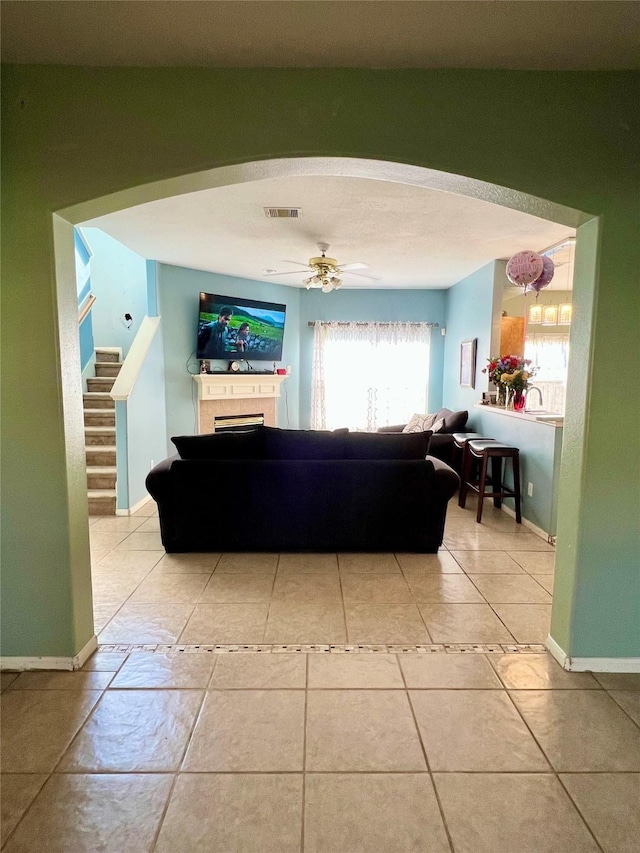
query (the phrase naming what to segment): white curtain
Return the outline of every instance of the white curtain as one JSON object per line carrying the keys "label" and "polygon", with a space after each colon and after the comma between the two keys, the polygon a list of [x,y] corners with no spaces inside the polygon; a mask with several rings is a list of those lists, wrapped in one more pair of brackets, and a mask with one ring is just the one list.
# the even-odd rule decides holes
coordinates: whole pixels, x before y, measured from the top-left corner
{"label": "white curtain", "polygon": [[331,429],[347,427],[353,430],[374,431],[380,426],[406,422],[413,413],[425,413],[428,387],[430,338],[430,325],[425,323],[315,323],[312,384],[312,429]]}
{"label": "white curtain", "polygon": [[558,335],[532,334],[525,338],[524,357],[532,360],[532,364],[539,368],[532,380],[531,384],[540,389],[542,396],[542,402],[534,392],[527,395],[527,408],[534,410],[541,409],[554,412],[565,412],[567,373],[569,354],[569,334]]}

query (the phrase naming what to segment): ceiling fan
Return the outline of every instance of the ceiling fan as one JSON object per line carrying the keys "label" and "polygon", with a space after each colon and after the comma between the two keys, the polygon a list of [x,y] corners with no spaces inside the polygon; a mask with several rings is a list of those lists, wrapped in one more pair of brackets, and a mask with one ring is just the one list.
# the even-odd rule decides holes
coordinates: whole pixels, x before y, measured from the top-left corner
{"label": "ceiling fan", "polygon": [[[310,258],[307,264],[295,261],[284,261],[288,263],[292,263],[303,267],[312,274],[302,281],[308,290],[314,287],[321,288],[323,292],[327,293],[339,288],[342,284],[342,274],[346,272],[355,275],[362,275],[367,278],[374,279],[374,277],[355,272],[356,270],[369,268],[366,264],[362,263],[339,264],[335,258],[327,257],[326,252],[330,249],[329,244],[320,241],[317,245],[321,253],[320,256]],[[264,273],[265,277],[293,274],[301,274],[304,270],[298,270],[279,272],[270,270]]]}

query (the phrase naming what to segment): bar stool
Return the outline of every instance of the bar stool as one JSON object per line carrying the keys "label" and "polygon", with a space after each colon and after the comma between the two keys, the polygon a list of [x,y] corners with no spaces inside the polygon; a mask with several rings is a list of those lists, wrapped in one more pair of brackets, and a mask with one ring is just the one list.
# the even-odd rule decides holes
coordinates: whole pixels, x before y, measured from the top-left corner
{"label": "bar stool", "polygon": [[[485,436],[481,433],[469,432],[465,433],[461,432],[457,432],[452,434],[454,445],[454,454],[459,450],[459,466],[457,469],[462,478],[464,473],[467,454],[467,443],[472,440],[494,440],[489,437]],[[459,494],[459,505],[463,507],[465,505],[460,502],[462,498],[464,479],[462,479]]]}
{"label": "bar stool", "polygon": [[[493,498],[495,508],[501,508],[502,498],[515,498],[516,523],[521,523],[521,505],[519,459],[519,449],[493,440],[471,440],[464,445],[467,453],[462,478],[459,505],[464,508],[469,488],[478,494],[477,523],[481,522],[484,499],[489,497]],[[512,465],[514,486],[512,490],[502,482],[503,471],[502,462],[511,459]],[[479,480],[470,480],[471,466],[474,459],[480,460],[480,471]],[[486,476],[489,460],[491,461],[491,477]],[[491,486],[491,491],[487,493],[486,489],[488,482]]]}

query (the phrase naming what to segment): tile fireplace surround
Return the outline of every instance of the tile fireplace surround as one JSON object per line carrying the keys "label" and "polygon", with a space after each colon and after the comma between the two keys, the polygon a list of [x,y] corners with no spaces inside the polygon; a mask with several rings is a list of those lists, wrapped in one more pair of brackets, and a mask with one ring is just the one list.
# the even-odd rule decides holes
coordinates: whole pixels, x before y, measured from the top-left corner
{"label": "tile fireplace surround", "polygon": [[270,374],[230,374],[222,372],[218,374],[200,374],[192,376],[198,387],[198,434],[207,434],[215,431],[215,417],[236,415],[240,416],[249,413],[261,413],[267,426],[277,426],[277,400],[280,396],[282,382],[288,377],[284,375]]}

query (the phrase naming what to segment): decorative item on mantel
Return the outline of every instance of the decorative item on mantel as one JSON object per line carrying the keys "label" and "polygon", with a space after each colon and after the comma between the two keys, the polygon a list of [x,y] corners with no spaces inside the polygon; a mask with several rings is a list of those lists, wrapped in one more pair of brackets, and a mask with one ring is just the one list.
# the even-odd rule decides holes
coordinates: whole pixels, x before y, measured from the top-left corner
{"label": "decorative item on mantel", "polygon": [[531,359],[525,359],[516,355],[504,355],[488,359],[488,364],[482,372],[488,374],[489,380],[497,386],[497,397],[496,404],[514,411],[523,411],[525,406],[525,392],[529,387],[529,379],[533,377],[537,371],[537,367],[531,367]]}

